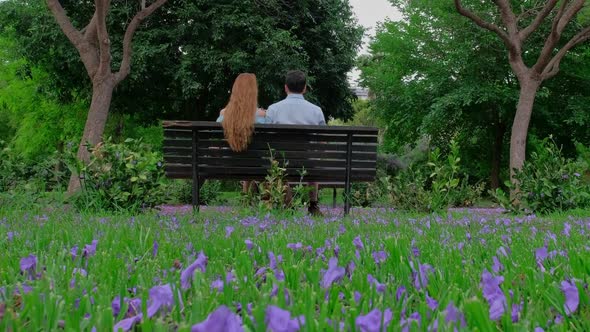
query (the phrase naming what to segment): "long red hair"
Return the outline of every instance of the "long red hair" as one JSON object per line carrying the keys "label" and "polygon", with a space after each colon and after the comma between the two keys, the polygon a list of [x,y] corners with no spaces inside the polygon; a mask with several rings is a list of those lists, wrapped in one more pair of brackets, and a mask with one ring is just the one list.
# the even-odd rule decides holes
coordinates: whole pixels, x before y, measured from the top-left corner
{"label": "long red hair", "polygon": [[225,109],[222,123],[225,137],[232,150],[237,152],[244,151],[248,145],[254,129],[255,118],[258,102],[258,90],[256,78],[255,74],[245,73],[239,75],[236,79],[234,83],[229,101]]}

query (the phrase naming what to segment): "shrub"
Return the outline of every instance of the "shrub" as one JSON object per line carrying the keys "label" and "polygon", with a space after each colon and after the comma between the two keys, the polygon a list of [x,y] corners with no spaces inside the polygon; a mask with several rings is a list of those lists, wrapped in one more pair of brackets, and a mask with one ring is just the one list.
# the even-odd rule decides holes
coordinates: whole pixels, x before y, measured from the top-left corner
{"label": "shrub", "polygon": [[[565,158],[553,138],[549,137],[543,140],[532,152],[520,171],[517,171],[515,176],[521,188],[510,200],[507,194],[499,190],[495,195],[505,208],[515,211],[546,213],[590,206],[590,186],[583,181],[583,175],[586,169],[584,163]],[[507,183],[507,187],[513,191],[513,184]]]}
{"label": "shrub", "polygon": [[[166,181],[165,185],[165,189],[167,199],[167,203],[178,204],[192,204],[192,180],[174,180],[172,181]],[[222,186],[221,181],[215,180],[205,180],[201,186],[200,190],[199,201],[199,205],[212,205],[220,202],[220,197]]]}
{"label": "shrub", "polygon": [[164,195],[162,159],[160,154],[153,151],[150,145],[144,143],[140,140],[128,139],[121,143],[112,143],[110,138],[94,147],[87,147],[91,153],[90,162],[85,166],[73,157],[71,165],[81,177],[82,189],[80,195],[76,197],[75,204],[80,208],[95,210],[125,210],[134,212],[144,208],[152,207],[164,201]]}

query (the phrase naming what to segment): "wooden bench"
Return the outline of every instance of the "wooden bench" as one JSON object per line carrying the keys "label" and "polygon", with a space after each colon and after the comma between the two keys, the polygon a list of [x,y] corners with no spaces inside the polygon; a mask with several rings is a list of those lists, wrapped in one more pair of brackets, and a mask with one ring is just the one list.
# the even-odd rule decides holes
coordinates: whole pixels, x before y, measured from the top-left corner
{"label": "wooden bench", "polygon": [[351,182],[370,182],[375,180],[378,137],[378,129],[365,127],[277,125],[256,125],[254,134],[247,151],[237,153],[231,150],[224,138],[223,128],[219,122],[164,121],[164,141],[163,145],[166,177],[177,179],[193,179],[193,206],[198,209],[200,184],[206,179],[259,180],[264,180],[270,167],[271,150],[275,159],[287,162],[287,181],[300,182],[300,170],[305,169],[306,175],[303,182],[319,182],[321,187],[338,187],[342,185],[345,189],[345,215],[350,211]]}

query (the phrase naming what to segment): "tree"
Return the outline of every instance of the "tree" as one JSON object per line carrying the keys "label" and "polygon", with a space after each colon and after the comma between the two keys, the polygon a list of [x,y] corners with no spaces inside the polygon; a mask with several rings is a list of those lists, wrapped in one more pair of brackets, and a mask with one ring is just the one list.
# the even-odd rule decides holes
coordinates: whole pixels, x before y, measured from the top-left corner
{"label": "tree", "polygon": [[[486,15],[487,18],[463,6],[462,0],[454,0],[455,7],[460,14],[466,17],[482,28],[490,31],[499,36],[508,52],[508,61],[519,83],[520,89],[519,99],[512,127],[510,143],[510,164],[511,178],[514,184],[518,185],[514,177],[515,171],[522,169],[526,156],[526,145],[529,126],[535,100],[540,87],[543,82],[556,76],[560,70],[560,64],[569,51],[590,38],[590,25],[580,29],[566,42],[562,41],[568,27],[576,19],[586,6],[587,0],[569,0],[527,1],[521,8],[519,13],[515,12],[512,1],[506,0],[492,0],[500,15]],[[538,52],[526,42],[536,33],[542,32],[541,26],[546,22],[550,22],[550,29],[545,38],[544,44],[532,66],[525,64],[527,52]],[[533,50],[527,51],[527,47]]]}
{"label": "tree", "polygon": [[500,184],[501,165],[504,158],[505,133],[516,97],[516,82],[507,64],[490,67],[488,63],[498,63],[503,54],[496,39],[459,18],[453,6],[446,2],[416,1],[409,2],[396,0],[391,2],[405,16],[400,22],[386,22],[380,27],[370,46],[370,56],[360,61],[362,82],[376,94],[376,113],[387,125],[385,147],[389,152],[401,153],[406,145],[417,141],[424,135],[431,138],[431,144],[446,152],[450,140],[454,138],[461,143],[463,164],[472,179],[489,179],[491,188],[497,188]]}
{"label": "tree", "polygon": [[[129,75],[131,67],[132,42],[135,32],[143,20],[164,4],[168,0],[157,0],[147,7],[145,1],[141,1],[141,9],[133,18],[127,27],[123,41],[123,57],[119,69],[113,73],[111,54],[111,44],[107,28],[107,17],[111,4],[111,0],[95,0],[95,11],[87,26],[81,30],[76,29],[58,0],[47,0],[47,4],[62,31],[77,50],[92,84],[92,100],[77,156],[83,162],[89,162],[89,152],[85,144],[96,145],[101,141],[108,115],[114,88]],[[79,178],[73,173],[68,189],[70,193],[77,190],[80,186]]]}

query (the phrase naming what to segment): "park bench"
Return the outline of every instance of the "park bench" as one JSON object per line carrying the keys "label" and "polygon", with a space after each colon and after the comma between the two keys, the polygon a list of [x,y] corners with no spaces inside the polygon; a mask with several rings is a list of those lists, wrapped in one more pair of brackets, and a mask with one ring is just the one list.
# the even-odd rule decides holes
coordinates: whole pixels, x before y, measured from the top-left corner
{"label": "park bench", "polygon": [[375,180],[378,137],[378,129],[366,127],[332,126],[268,125],[256,125],[252,139],[246,151],[240,152],[233,152],[225,140],[222,125],[215,122],[163,121],[164,141],[163,145],[166,177],[176,179],[193,179],[192,205],[198,210],[199,188],[205,179],[232,180],[264,180],[270,167],[271,150],[275,159],[282,162],[289,161],[286,168],[287,182],[297,182],[301,180],[300,172],[303,168],[306,173],[303,182],[319,182],[321,187],[345,187],[345,215],[350,212],[351,182],[371,182]]}

